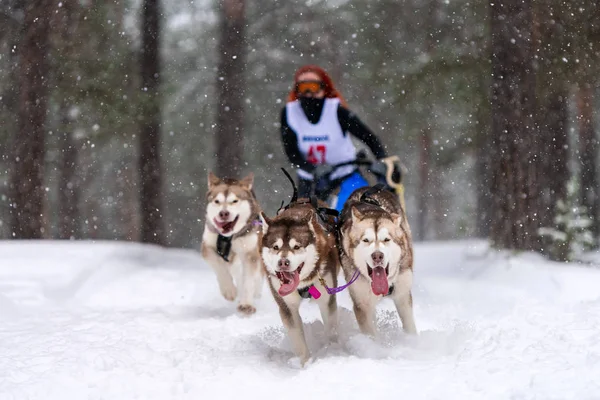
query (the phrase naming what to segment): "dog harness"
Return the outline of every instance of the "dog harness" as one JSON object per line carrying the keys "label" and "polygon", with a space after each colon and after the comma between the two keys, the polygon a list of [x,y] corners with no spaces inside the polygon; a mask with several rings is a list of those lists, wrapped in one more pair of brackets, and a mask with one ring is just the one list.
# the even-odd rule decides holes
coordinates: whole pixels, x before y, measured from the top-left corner
{"label": "dog harness", "polygon": [[216,248],[217,252],[218,255],[222,257],[225,261],[229,262],[230,261],[228,257],[229,257],[230,252],[232,243],[232,236],[228,237],[222,236],[224,235],[219,234],[217,240]]}
{"label": "dog harness", "polygon": [[379,183],[375,185],[366,190],[361,196],[359,201],[362,202],[370,204],[381,208],[381,204],[375,199],[371,197],[372,195],[380,192],[386,190],[386,186],[381,183]]}
{"label": "dog harness", "polygon": [[[309,199],[311,206],[315,209],[316,213],[320,220],[322,225],[326,227],[330,230],[336,228],[329,223],[328,218],[329,217],[337,218],[339,215],[339,211],[330,208],[322,207],[318,207],[318,201],[317,197],[313,195]],[[284,206],[283,200],[280,208],[276,211],[277,216],[282,210],[286,210],[296,203],[301,204],[307,204],[306,200],[301,203],[298,200],[298,190],[295,183],[293,179],[286,169],[282,167],[282,170],[291,183],[293,188],[293,192],[292,197],[289,203]]]}
{"label": "dog harness", "polygon": [[[226,237],[222,235],[215,229],[210,229],[218,234],[216,248],[217,254],[222,257],[225,261],[230,262],[229,257],[232,245],[232,240],[237,237],[247,233],[251,231],[252,227],[262,225],[262,223],[257,217],[249,223],[239,232],[231,236]],[[211,224],[208,229],[212,228]]]}
{"label": "dog harness", "polygon": [[314,285],[311,285],[297,290],[297,291],[301,298],[308,299],[312,297],[310,293],[309,294],[309,289]]}
{"label": "dog harness", "polygon": [[[357,280],[360,275],[359,269],[356,269],[354,274],[351,278],[347,284],[337,287],[329,288],[320,273],[318,273],[318,279],[321,284],[329,295],[341,292]],[[318,299],[321,295],[320,291],[313,285],[311,285],[304,288],[297,290],[298,294],[303,298],[307,299],[311,297]]]}

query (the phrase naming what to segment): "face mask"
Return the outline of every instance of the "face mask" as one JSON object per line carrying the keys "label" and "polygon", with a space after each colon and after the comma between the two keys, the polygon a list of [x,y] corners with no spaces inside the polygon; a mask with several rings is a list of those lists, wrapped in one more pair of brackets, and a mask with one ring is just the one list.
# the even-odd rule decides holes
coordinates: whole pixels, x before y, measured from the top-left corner
{"label": "face mask", "polygon": [[301,107],[307,116],[309,120],[313,121],[313,119],[319,119],[321,112],[324,102],[324,98],[318,99],[320,98],[306,97],[300,97],[299,99]]}

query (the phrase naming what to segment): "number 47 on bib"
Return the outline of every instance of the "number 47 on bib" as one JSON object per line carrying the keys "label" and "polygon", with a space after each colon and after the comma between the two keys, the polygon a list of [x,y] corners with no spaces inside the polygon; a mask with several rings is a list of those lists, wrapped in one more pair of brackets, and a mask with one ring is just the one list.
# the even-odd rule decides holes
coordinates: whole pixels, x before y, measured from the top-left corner
{"label": "number 47 on bib", "polygon": [[311,163],[312,164],[323,164],[325,163],[326,155],[326,146],[324,145],[312,145],[309,149],[307,156],[307,161]]}

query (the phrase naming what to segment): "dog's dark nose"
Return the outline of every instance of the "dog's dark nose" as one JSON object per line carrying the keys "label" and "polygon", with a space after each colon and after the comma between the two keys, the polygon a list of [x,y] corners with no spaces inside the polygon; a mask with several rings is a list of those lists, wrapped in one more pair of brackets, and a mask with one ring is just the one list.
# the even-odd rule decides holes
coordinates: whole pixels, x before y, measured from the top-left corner
{"label": "dog's dark nose", "polygon": [[290,261],[286,258],[280,258],[278,262],[278,268],[283,269],[288,269],[290,266]]}
{"label": "dog's dark nose", "polygon": [[374,251],[371,256],[373,261],[376,264],[374,265],[379,265],[383,264],[384,260],[384,254],[380,251]]}
{"label": "dog's dark nose", "polygon": [[230,215],[229,211],[225,210],[221,210],[218,215],[221,220],[228,220]]}

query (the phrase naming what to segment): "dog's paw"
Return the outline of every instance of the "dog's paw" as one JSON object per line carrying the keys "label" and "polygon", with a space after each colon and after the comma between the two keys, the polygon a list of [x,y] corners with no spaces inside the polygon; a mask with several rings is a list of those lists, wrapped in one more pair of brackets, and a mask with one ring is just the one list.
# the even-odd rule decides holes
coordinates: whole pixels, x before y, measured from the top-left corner
{"label": "dog's paw", "polygon": [[223,286],[220,287],[221,291],[222,294],[225,299],[229,301],[234,301],[237,296],[237,289],[232,283],[231,285]]}
{"label": "dog's paw", "polygon": [[297,357],[293,357],[288,361],[288,365],[293,368],[297,369],[301,369],[305,368],[314,362],[314,358],[309,355],[304,355],[306,356]]}
{"label": "dog's paw", "polygon": [[246,315],[251,315],[255,313],[256,312],[256,308],[252,305],[248,304],[239,304],[237,308],[238,311]]}

